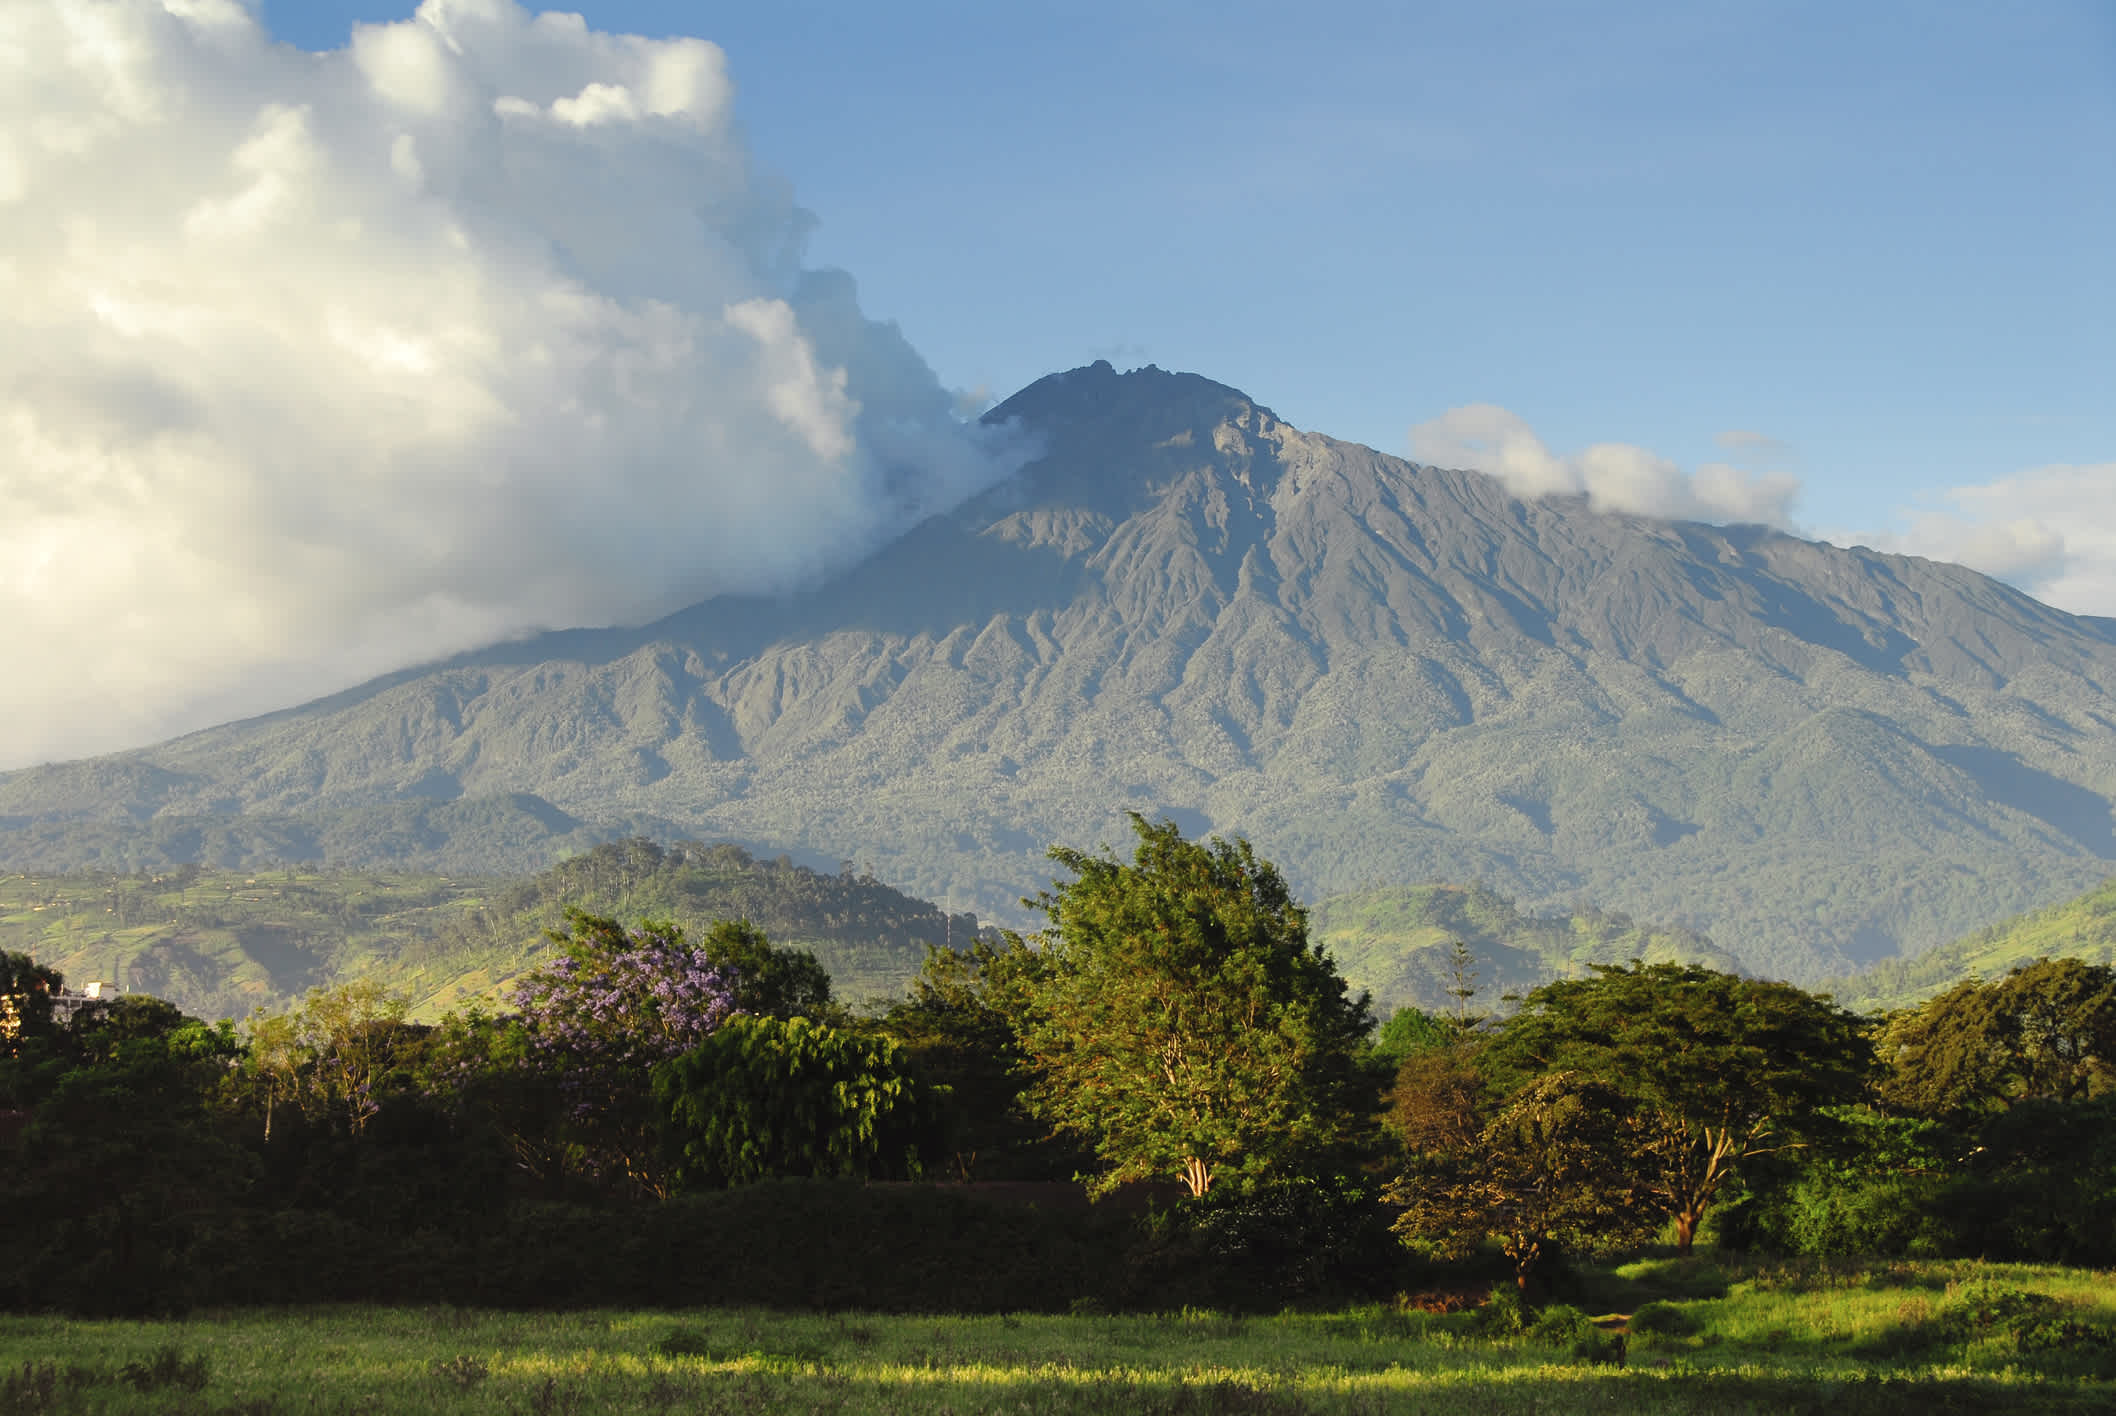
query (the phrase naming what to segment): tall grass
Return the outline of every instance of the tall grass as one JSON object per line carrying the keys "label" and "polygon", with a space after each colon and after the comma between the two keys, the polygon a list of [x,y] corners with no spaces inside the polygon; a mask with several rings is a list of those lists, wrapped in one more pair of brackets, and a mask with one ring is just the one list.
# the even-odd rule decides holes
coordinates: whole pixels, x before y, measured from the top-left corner
{"label": "tall grass", "polygon": [[1517,1336],[1494,1336],[1474,1312],[1426,1313],[1411,1303],[1253,1318],[1200,1310],[1148,1315],[998,1316],[815,1315],[749,1310],[527,1314],[441,1308],[325,1308],[204,1314],[181,1322],[99,1322],[33,1317],[0,1318],[0,1413],[180,1412],[259,1416],[313,1412],[566,1413],[655,1411],[905,1413],[1492,1413],[1522,1411],[1912,1413],[2116,1410],[2116,1286],[2109,1275],[2004,1265],[1764,1266],[1658,1260],[1585,1276],[1571,1306],[1547,1311]]}

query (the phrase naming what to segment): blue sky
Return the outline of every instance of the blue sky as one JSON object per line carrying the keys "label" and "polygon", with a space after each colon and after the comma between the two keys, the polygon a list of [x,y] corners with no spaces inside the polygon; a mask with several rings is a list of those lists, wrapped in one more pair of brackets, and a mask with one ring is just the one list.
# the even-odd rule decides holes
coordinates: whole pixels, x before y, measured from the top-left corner
{"label": "blue sky", "polygon": [[43,669],[0,680],[0,768],[143,743],[346,687],[378,673],[548,627],[643,622],[721,592],[773,593],[821,579],[1020,463],[1020,442],[959,421],[959,390],[999,395],[1093,359],[1194,371],[1240,387],[1299,426],[1635,513],[1751,522],[1971,564],[2072,611],[2116,616],[2116,13],[2108,0],[2032,3],[1365,4],[1075,0],[1063,6],[938,3],[713,5],[591,0],[571,19],[505,0],[7,0],[0,24],[0,660]]}
{"label": "blue sky", "polygon": [[[1296,423],[1403,453],[1408,427],[1466,403],[1503,404],[1558,450],[1609,440],[1642,444],[1688,467],[1725,455],[1713,439],[1728,429],[1757,430],[1788,445],[1807,528],[1881,531],[1939,491],[2047,465],[2116,462],[2116,8],[2100,0],[2028,5],[1711,3],[1679,6],[1168,3],[699,5],[609,0],[574,6],[598,30],[704,36],[725,48],[752,145],[819,218],[810,259],[852,271],[868,313],[895,320],[947,383],[1008,392],[1042,373],[1098,358],[1195,370],[1242,387]],[[411,5],[266,0],[273,33],[310,49],[343,44],[352,21],[403,19]]]}

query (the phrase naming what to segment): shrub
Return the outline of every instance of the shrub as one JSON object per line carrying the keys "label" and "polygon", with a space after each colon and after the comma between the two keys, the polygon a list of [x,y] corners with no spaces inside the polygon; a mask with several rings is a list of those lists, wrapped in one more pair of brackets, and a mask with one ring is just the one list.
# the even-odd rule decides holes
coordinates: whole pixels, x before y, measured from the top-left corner
{"label": "shrub", "polygon": [[1685,1336],[1694,1333],[1698,1326],[1694,1317],[1684,1309],[1672,1303],[1654,1301],[1640,1306],[1631,1316],[1627,1327],[1631,1333],[1643,1336]]}
{"label": "shrub", "polygon": [[1474,1311],[1471,1324],[1472,1330],[1484,1336],[1497,1337],[1518,1336],[1528,1331],[1534,1319],[1534,1310],[1516,1284],[1498,1284],[1493,1287],[1488,1301]]}

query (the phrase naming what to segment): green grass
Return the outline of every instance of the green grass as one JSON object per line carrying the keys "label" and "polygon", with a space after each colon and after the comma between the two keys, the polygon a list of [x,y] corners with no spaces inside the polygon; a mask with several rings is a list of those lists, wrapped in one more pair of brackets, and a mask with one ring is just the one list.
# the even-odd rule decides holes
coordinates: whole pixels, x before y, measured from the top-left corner
{"label": "green grass", "polygon": [[[331,1308],[210,1314],[173,1322],[92,1322],[50,1317],[0,1317],[0,1416],[34,1412],[563,1412],[674,1411],[1254,1413],[1744,1412],[1889,1413],[2107,1410],[2116,1399],[2116,1302],[2107,1276],[2049,1268],[1964,1264],[1772,1268],[1660,1259],[1586,1277],[1576,1298],[1589,1312],[1558,1315],[1527,1337],[1480,1337],[1474,1313],[1427,1314],[1408,1304],[1251,1318],[1214,1313],[972,1317],[785,1314],[754,1310],[524,1314],[446,1309]],[[1641,1329],[1616,1340],[1634,1313]]]}

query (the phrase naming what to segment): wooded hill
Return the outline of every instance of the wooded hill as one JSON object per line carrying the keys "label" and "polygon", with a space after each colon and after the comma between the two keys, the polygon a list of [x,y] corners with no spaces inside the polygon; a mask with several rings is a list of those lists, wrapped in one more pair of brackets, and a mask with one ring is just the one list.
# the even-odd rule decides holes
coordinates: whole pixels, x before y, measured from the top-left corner
{"label": "wooded hill", "polygon": [[[1469,988],[1477,1011],[1496,1010],[1505,994],[1521,994],[1555,979],[1581,976],[1589,963],[1618,964],[1630,961],[1694,963],[1726,971],[1740,971],[1737,961],[1708,938],[1691,930],[1655,926],[1581,905],[1565,916],[1524,914],[1512,900],[1479,886],[1425,885],[1372,890],[1323,900],[1311,911],[1310,935],[1328,949],[1349,983],[1372,994],[1378,1017],[1407,1006],[1449,1015],[1463,1002],[1453,991]],[[1457,943],[1463,947],[1468,973],[1456,977]]]}
{"label": "wooded hill", "polygon": [[663,849],[642,839],[604,845],[527,879],[458,878],[424,873],[271,868],[254,872],[182,867],[162,874],[0,875],[0,947],[24,953],[76,980],[104,979],[172,1001],[196,1017],[241,1017],[257,1007],[284,1011],[310,988],[369,978],[410,999],[412,1016],[430,1019],[460,1002],[497,993],[505,982],[549,960],[553,948],[545,933],[562,925],[567,905],[624,917],[672,920],[697,934],[715,919],[749,919],[778,944],[810,950],[831,974],[837,996],[849,1002],[900,997],[931,945],[967,944],[978,926],[850,870],[832,876],[782,859],[758,860],[736,845],[685,842]]}
{"label": "wooded hill", "polygon": [[1886,961],[1861,974],[1825,985],[1846,1006],[1869,1012],[1911,1006],[1964,980],[1992,980],[2039,958],[2072,958],[2093,964],[2116,964],[2116,877],[2081,896],[1992,925],[1910,961]]}

